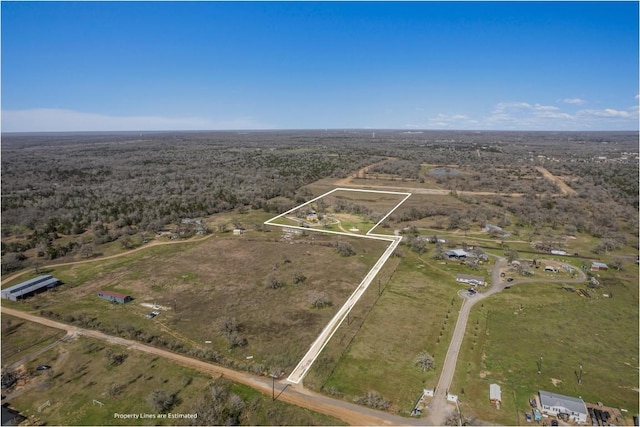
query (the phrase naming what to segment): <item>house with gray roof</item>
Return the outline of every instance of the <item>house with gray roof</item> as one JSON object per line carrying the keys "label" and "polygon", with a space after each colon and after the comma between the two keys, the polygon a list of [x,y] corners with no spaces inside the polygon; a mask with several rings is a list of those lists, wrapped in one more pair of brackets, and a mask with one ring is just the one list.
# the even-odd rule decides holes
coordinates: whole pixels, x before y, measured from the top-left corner
{"label": "house with gray roof", "polygon": [[461,249],[452,249],[454,250],[446,251],[445,254],[448,258],[457,258],[455,259],[465,258],[469,255],[468,254],[465,250]]}
{"label": "house with gray roof", "polygon": [[542,413],[558,416],[565,414],[572,420],[577,423],[586,423],[588,412],[585,404],[582,399],[558,394],[546,391],[540,390],[539,394],[541,409]]}
{"label": "house with gray roof", "polygon": [[480,276],[464,274],[457,274],[456,277],[456,281],[462,283],[466,283],[475,286],[485,286],[486,284],[485,279],[484,281],[484,276]]}

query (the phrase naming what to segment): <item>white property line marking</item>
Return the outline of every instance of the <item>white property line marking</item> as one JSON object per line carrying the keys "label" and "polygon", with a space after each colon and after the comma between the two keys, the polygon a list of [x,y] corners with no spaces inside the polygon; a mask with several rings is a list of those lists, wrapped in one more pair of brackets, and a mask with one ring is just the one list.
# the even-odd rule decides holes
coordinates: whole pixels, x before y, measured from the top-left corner
{"label": "white property line marking", "polygon": [[[321,233],[342,235],[351,237],[364,238],[386,241],[391,243],[362,281],[336,314],[325,327],[287,379],[291,383],[297,384],[301,382],[311,366],[347,316],[353,307],[359,300],[375,277],[402,240],[402,236],[392,236],[372,233],[383,221],[410,197],[411,193],[388,191],[365,190],[346,188],[336,188],[264,222],[264,224],[286,228],[290,228]],[[400,195],[406,196],[384,216],[364,235],[333,231],[278,224],[271,222],[288,214],[328,195],[337,191],[345,191]]]}

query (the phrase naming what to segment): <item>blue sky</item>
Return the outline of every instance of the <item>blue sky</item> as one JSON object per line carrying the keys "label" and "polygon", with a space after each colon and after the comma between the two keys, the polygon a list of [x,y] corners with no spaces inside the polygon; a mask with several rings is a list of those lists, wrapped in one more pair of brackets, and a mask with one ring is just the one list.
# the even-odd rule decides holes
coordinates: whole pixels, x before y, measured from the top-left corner
{"label": "blue sky", "polygon": [[121,2],[1,2],[2,131],[34,131],[377,128],[411,129],[638,130],[638,2],[280,2]]}

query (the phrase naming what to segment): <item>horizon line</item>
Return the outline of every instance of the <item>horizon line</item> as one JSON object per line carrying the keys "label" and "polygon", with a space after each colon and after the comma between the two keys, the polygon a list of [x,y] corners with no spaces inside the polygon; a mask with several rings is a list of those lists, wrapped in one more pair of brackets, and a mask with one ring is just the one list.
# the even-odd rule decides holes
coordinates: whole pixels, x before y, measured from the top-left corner
{"label": "horizon line", "polygon": [[431,128],[417,129],[395,128],[344,128],[292,128],[236,129],[193,129],[189,130],[181,129],[151,130],[137,129],[139,130],[91,130],[37,131],[4,131],[0,130],[0,134],[4,135],[17,134],[86,134],[109,133],[201,133],[211,132],[234,133],[284,132],[299,131],[328,132],[331,131],[356,131],[370,133],[380,131],[391,131],[412,134],[427,132],[473,132],[477,133],[494,132],[534,132],[577,133],[590,133],[594,132],[609,133],[640,133],[640,129],[615,130],[597,129],[586,130],[548,129],[544,130],[520,129],[447,129]]}

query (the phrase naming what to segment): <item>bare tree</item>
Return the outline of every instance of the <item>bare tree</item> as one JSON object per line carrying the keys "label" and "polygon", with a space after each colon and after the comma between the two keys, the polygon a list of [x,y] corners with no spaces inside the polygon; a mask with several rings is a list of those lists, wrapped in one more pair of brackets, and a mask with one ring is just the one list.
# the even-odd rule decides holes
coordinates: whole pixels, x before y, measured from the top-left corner
{"label": "bare tree", "polygon": [[168,412],[174,406],[180,402],[180,400],[177,395],[177,393],[169,394],[163,390],[154,390],[147,398],[148,403],[155,412],[161,413]]}
{"label": "bare tree", "polygon": [[431,354],[426,351],[423,351],[415,358],[414,363],[417,366],[424,372],[431,369],[435,369],[435,362],[434,358]]}
{"label": "bare tree", "polygon": [[331,306],[332,302],[325,292],[321,291],[312,291],[309,296],[309,301],[312,306],[319,309],[324,307]]}

